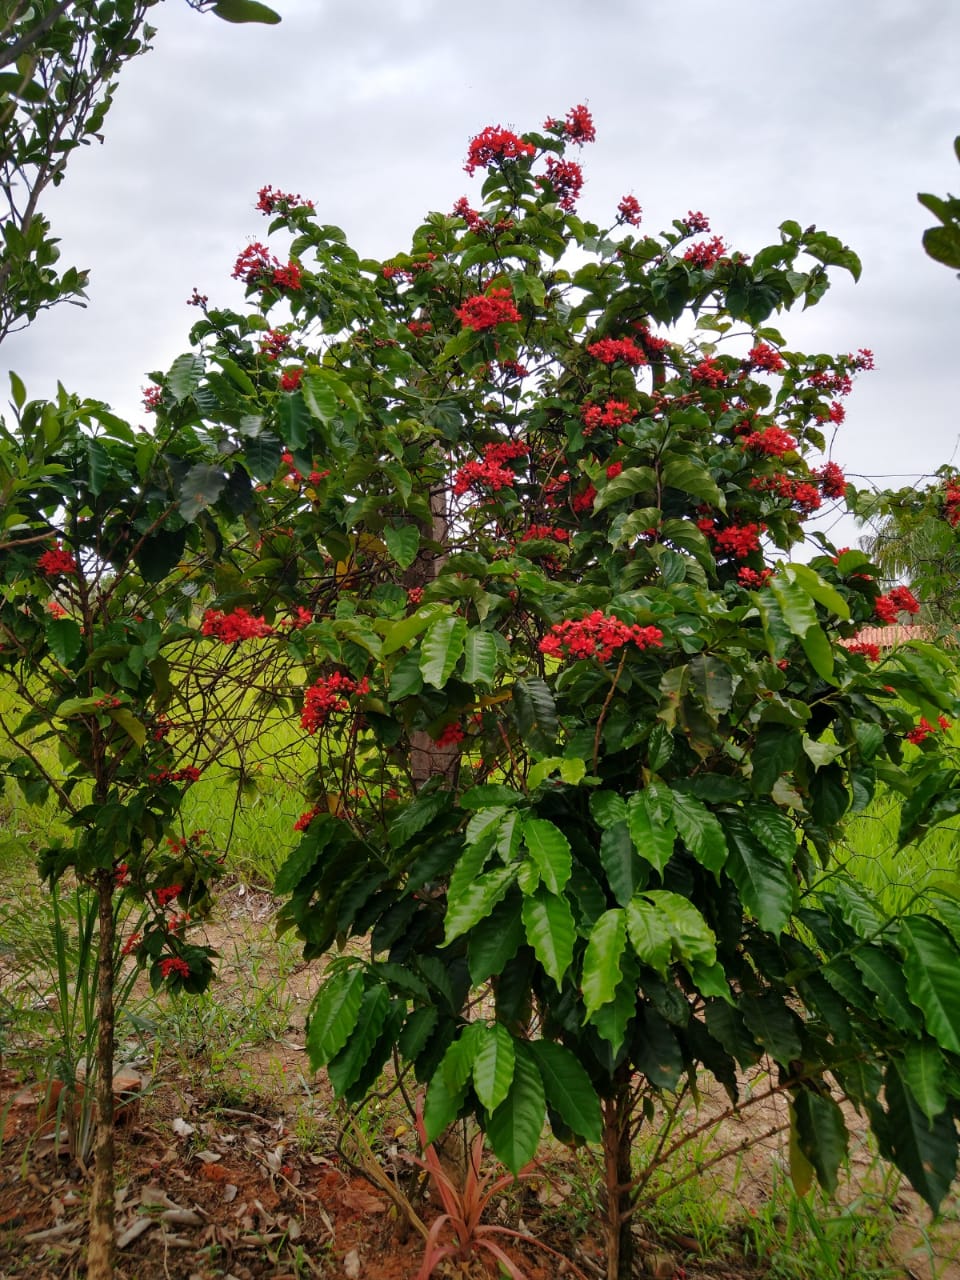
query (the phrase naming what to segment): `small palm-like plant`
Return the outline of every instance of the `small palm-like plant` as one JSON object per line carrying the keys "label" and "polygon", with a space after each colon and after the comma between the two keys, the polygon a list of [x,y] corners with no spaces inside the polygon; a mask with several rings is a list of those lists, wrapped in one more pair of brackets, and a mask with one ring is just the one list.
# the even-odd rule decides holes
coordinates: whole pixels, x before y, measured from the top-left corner
{"label": "small palm-like plant", "polygon": [[[508,1173],[497,1174],[495,1169],[481,1170],[485,1135],[479,1131],[472,1141],[462,1186],[445,1170],[434,1145],[426,1140],[421,1103],[417,1106],[416,1125],[423,1152],[423,1159],[411,1156],[411,1160],[429,1174],[444,1209],[431,1225],[427,1236],[424,1257],[415,1280],[429,1280],[442,1259],[449,1258],[465,1261],[483,1250],[490,1254],[514,1280],[526,1280],[526,1274],[494,1238],[505,1237],[521,1240],[563,1261],[582,1280],[587,1280],[569,1260],[547,1245],[526,1233],[509,1227],[482,1223],[482,1219],[490,1202],[499,1194],[517,1181],[533,1176],[537,1162],[529,1162],[515,1175]],[[442,1243],[445,1231],[453,1234],[454,1240]]]}

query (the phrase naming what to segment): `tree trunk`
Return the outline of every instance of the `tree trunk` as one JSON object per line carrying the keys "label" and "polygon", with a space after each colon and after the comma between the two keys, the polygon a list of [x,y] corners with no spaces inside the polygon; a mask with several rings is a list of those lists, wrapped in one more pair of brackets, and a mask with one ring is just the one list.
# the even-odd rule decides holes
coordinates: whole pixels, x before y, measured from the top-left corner
{"label": "tree trunk", "polygon": [[113,908],[114,876],[111,869],[100,869],[96,881],[99,923],[97,987],[98,1032],[96,1086],[96,1126],[94,1152],[94,1173],[90,1211],[87,1260],[87,1280],[112,1280],[114,1271],[115,1235],[114,1113],[113,1074],[115,1021],[114,996],[114,919]]}
{"label": "tree trunk", "polygon": [[630,1085],[628,1079],[619,1081],[617,1092],[603,1103],[603,1147],[606,1195],[606,1210],[605,1233],[607,1259],[606,1280],[632,1280],[635,1252],[629,1213],[631,1205],[630,1189],[632,1178],[630,1128]]}

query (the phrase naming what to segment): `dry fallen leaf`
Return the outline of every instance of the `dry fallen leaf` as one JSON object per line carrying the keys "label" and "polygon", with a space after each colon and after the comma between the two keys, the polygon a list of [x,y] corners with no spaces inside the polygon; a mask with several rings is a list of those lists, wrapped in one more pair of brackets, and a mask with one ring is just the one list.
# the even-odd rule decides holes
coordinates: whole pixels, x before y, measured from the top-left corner
{"label": "dry fallen leaf", "polygon": [[361,1272],[361,1267],[359,1255],[356,1249],[352,1249],[344,1256],[344,1274],[348,1280],[357,1280]]}

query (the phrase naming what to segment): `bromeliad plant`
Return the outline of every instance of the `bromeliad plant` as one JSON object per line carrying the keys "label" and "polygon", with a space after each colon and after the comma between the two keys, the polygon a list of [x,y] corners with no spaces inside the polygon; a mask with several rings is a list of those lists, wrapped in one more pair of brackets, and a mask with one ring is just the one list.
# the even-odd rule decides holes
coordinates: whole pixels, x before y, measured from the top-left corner
{"label": "bromeliad plant", "polygon": [[308,620],[287,642],[303,670],[275,691],[292,699],[318,753],[299,844],[278,876],[284,926],[298,930],[312,959],[354,935],[371,943],[331,960],[311,1013],[307,1047],[340,1096],[362,1099],[395,1051],[427,1087],[424,1134],[429,1142],[457,1117],[474,1115],[499,1158],[515,1172],[535,1155],[547,1118],[557,1135],[602,1143],[608,1191],[608,1275],[630,1275],[635,1178],[630,1147],[651,1095],[707,1068],[736,1098],[738,1072],[768,1055],[792,1101],[794,1181],[832,1187],[847,1145],[841,1095],[867,1111],[883,1150],[935,1206],[955,1175],[960,1053],[960,919],[947,896],[891,920],[830,859],[846,816],[868,806],[878,781],[905,794],[903,838],[957,810],[958,774],[942,765],[942,736],[904,746],[916,720],[955,712],[949,658],[922,643],[885,655],[854,638],[865,623],[892,622],[917,608],[909,590],[882,591],[863,552],[837,551],[805,521],[850,492],[839,465],[823,452],[870,352],[835,357],[794,352],[773,322],[781,312],[820,301],[835,267],[859,274],[858,258],[832,236],[788,222],[752,259],[727,246],[698,211],[649,236],[631,194],[604,227],[577,216],[582,171],[570,154],[595,136],[589,113],[580,107],[528,134],[490,127],[471,141],[466,169],[485,171],[480,201],[428,216],[408,251],[383,262],[361,259],[303,198],[263,188],[258,205],[290,249],[250,244],[234,265],[251,305],[243,312],[212,308],[197,294],[196,354],[180,358],[153,397],[165,432],[203,431],[218,453],[195,487],[209,511],[224,511],[242,491],[249,532],[217,566],[218,616],[243,622],[279,601]]}

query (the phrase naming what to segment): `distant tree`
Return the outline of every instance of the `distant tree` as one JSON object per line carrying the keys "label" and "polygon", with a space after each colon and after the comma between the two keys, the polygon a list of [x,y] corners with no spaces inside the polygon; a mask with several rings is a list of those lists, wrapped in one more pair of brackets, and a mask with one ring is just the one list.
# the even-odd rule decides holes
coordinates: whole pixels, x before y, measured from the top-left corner
{"label": "distant tree", "polygon": [[[146,14],[159,0],[0,0],[0,216],[3,224],[0,245],[0,340],[30,324],[38,314],[64,300],[83,306],[88,272],[73,266],[60,270],[58,242],[40,205],[47,188],[62,183],[70,157],[77,147],[103,140],[102,127],[113,100],[118,75],[125,64],[148,49],[155,29],[146,23]],[[186,0],[192,9],[211,12],[230,22],[279,22],[279,16],[252,0]]]}

